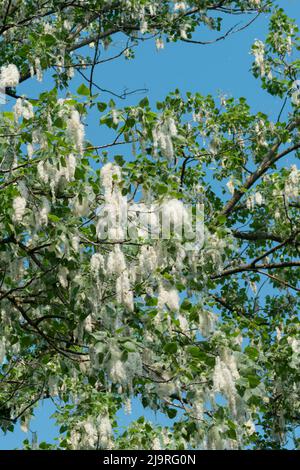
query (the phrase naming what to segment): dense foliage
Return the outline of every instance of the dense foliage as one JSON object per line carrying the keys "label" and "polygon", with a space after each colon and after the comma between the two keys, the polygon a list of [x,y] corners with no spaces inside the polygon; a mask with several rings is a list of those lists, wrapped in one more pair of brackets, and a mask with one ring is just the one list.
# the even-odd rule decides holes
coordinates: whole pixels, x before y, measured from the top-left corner
{"label": "dense foliage", "polygon": [[[19,420],[26,431],[35,407],[44,399],[51,399],[57,406],[56,418],[61,427],[58,445],[40,443],[40,448],[218,449],[299,447],[300,377],[299,277],[300,269],[299,189],[300,173],[297,167],[300,140],[298,32],[297,25],[269,1],[258,0],[238,1],[197,0],[184,2],[136,0],[45,1],[1,0],[0,86],[15,102],[0,113],[0,291],[1,311],[0,426],[11,431]],[[261,13],[271,12],[268,38],[253,43],[253,73],[270,95],[282,98],[282,109],[276,123],[264,112],[253,113],[245,99],[182,94],[176,89],[152,110],[146,96],[134,106],[118,107],[114,100],[105,101],[94,80],[95,66],[123,55],[132,60],[139,41],[154,40],[158,50],[171,41],[211,42],[199,36],[204,26],[219,32],[218,41],[239,30],[222,28],[222,17],[249,14],[250,23]],[[142,417],[125,431],[118,428],[116,414],[122,407],[130,414],[131,400],[136,396],[146,409],[163,412],[171,424],[159,426]],[[204,241],[180,234],[180,223],[188,218],[187,207],[203,207]],[[97,114],[101,130],[107,127],[115,136],[110,142],[89,142],[85,137],[85,123],[91,111]],[[149,222],[158,227],[157,207],[172,223],[170,237],[149,236]],[[19,97],[18,83],[37,79],[45,85],[41,96]],[[126,35],[126,47],[113,57],[103,56],[117,34]],[[130,236],[117,222],[129,206]],[[81,74],[83,82],[74,95],[68,85],[74,74]],[[35,438],[24,447],[37,447]],[[107,214],[115,223],[107,227]]]}

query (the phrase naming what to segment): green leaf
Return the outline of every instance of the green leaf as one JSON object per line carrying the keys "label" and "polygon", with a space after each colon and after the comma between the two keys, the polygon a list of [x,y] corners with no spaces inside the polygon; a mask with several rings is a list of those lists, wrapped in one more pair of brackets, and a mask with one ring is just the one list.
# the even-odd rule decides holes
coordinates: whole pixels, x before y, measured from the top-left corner
{"label": "green leaf", "polygon": [[193,306],[191,302],[189,300],[185,299],[182,303],[181,305],[181,309],[184,310],[189,311],[191,310]]}
{"label": "green leaf", "polygon": [[235,430],[233,429],[229,429],[226,433],[227,436],[231,439],[235,440],[237,439],[237,435]]}
{"label": "green leaf", "polygon": [[48,215],[48,219],[53,222],[59,222],[61,219],[57,216],[54,214],[49,213]]}
{"label": "green leaf", "polygon": [[53,35],[49,34],[47,34],[43,36],[43,39],[45,43],[48,47],[52,46],[56,43],[56,39]]}
{"label": "green leaf", "polygon": [[123,345],[124,348],[129,352],[135,352],[136,350],[136,345],[133,343],[129,341],[126,341]]}
{"label": "green leaf", "polygon": [[124,157],[121,155],[118,155],[114,156],[114,159],[119,166],[123,166],[125,162]]}
{"label": "green leaf", "polygon": [[88,87],[84,84],[81,84],[77,90],[77,92],[79,95],[88,96],[90,95],[90,91]]}
{"label": "green leaf", "polygon": [[154,297],[151,297],[147,296],[146,299],[146,305],[149,306],[156,306],[158,303],[158,299]]}
{"label": "green leaf", "polygon": [[167,414],[170,419],[174,419],[175,418],[177,414],[177,410],[172,408],[168,408],[167,410]]}
{"label": "green leaf", "polygon": [[259,352],[256,348],[249,346],[248,345],[245,349],[245,353],[253,360],[255,361],[259,356]]}
{"label": "green leaf", "polygon": [[143,98],[139,103],[139,106],[142,107],[148,107],[149,105],[149,101],[148,97]]}
{"label": "green leaf", "polygon": [[219,223],[220,224],[222,225],[225,224],[227,219],[226,215],[220,215],[220,217],[219,215],[217,219]]}
{"label": "green leaf", "polygon": [[97,107],[100,112],[104,112],[106,110],[107,106],[107,104],[103,102],[98,102],[97,105]]}
{"label": "green leaf", "polygon": [[203,360],[204,359],[206,358],[206,354],[201,351],[201,349],[199,347],[195,346],[188,346],[187,349],[188,352],[192,357]]}
{"label": "green leaf", "polygon": [[178,347],[177,343],[173,342],[169,342],[171,343],[167,343],[164,347],[165,352],[172,354],[176,353],[176,352],[178,348]]}
{"label": "green leaf", "polygon": [[261,380],[260,379],[258,376],[253,375],[249,375],[247,378],[250,386],[250,388],[254,388],[258,386],[259,385]]}

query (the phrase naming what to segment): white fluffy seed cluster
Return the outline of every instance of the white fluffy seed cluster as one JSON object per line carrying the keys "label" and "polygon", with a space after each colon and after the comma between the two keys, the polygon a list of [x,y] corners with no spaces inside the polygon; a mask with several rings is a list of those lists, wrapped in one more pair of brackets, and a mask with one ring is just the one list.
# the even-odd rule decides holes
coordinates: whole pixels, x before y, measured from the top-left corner
{"label": "white fluffy seed cluster", "polygon": [[116,359],[111,361],[109,373],[110,380],[114,383],[126,384],[127,383],[127,379],[125,369],[124,369],[122,361],[118,358]]}
{"label": "white fluffy seed cluster", "polygon": [[167,289],[163,287],[165,286],[160,285],[159,287],[158,294],[158,309],[162,310],[166,306],[171,310],[175,311],[179,310],[179,295],[176,289],[174,288]]}
{"label": "white fluffy seed cluster", "polygon": [[27,202],[25,198],[21,196],[17,196],[13,201],[13,218],[14,222],[18,223],[22,222],[25,213]]}
{"label": "white fluffy seed cluster", "polygon": [[265,45],[262,41],[258,40],[257,39],[254,43],[252,51],[255,59],[255,63],[258,68],[259,68],[261,77],[264,77],[266,72],[265,67]]}
{"label": "white fluffy seed cluster", "polygon": [[141,202],[137,203],[130,204],[128,210],[130,217],[128,228],[129,235],[130,237],[132,232],[134,238],[134,236],[145,239],[149,238],[153,239],[157,239],[160,233],[159,214],[160,208],[158,204],[146,204]]}
{"label": "white fluffy seed cluster", "polygon": [[91,270],[92,274],[96,277],[100,274],[99,273],[103,272],[105,268],[105,261],[103,255],[102,255],[99,253],[94,253],[91,258],[90,265]]}
{"label": "white fluffy seed cluster", "polygon": [[13,109],[16,120],[18,120],[20,117],[25,119],[28,120],[34,117],[33,107],[31,103],[25,99],[21,98],[18,98],[15,105],[14,105]]}
{"label": "white fluffy seed cluster", "polygon": [[59,283],[60,283],[62,287],[66,289],[68,286],[68,276],[69,272],[67,267],[63,266],[60,266],[59,269],[58,273],[58,277]]}
{"label": "white fluffy seed cluster", "polygon": [[285,184],[285,193],[286,197],[293,199],[298,197],[299,195],[300,181],[300,169],[299,171],[296,165],[292,165],[290,173],[287,180]]}
{"label": "white fluffy seed cluster", "polygon": [[158,50],[164,49],[164,46],[165,48],[164,42],[162,38],[156,38],[155,43],[157,51]]}
{"label": "white fluffy seed cluster", "polygon": [[4,337],[3,336],[0,340],[0,360],[1,364],[2,364],[5,358],[6,352],[6,344],[5,344],[6,342]]}
{"label": "white fluffy seed cluster", "polygon": [[268,147],[268,144],[266,136],[267,130],[268,130],[265,123],[262,119],[259,119],[255,124],[253,129],[254,133],[254,137],[259,145],[264,147]]}
{"label": "white fluffy seed cluster", "polygon": [[155,272],[158,266],[158,256],[157,252],[155,248],[151,246],[143,245],[140,250],[138,262],[139,266],[139,271],[140,271],[142,275],[147,275],[147,274]]}
{"label": "white fluffy seed cluster", "polygon": [[101,172],[101,179],[102,185],[104,189],[104,196],[106,201],[109,202],[114,192],[118,192],[118,188],[117,187],[118,183],[120,183],[121,179],[121,170],[119,166],[111,163],[107,163],[102,167]]}
{"label": "white fluffy seed cluster", "polygon": [[121,361],[121,352],[117,350],[111,350],[111,357],[107,364],[107,372],[109,379],[112,383],[121,385],[123,387],[127,387],[132,385],[132,382],[135,376],[138,376],[142,374],[143,370],[142,360],[139,353],[135,352],[129,353],[126,361]]}
{"label": "white fluffy seed cluster", "polygon": [[40,60],[37,56],[34,61],[34,67],[31,67],[31,75],[32,77],[35,73],[36,75],[37,81],[42,82],[43,78],[43,73]]}
{"label": "white fluffy seed cluster", "polygon": [[162,238],[169,238],[169,228],[173,227],[174,235],[178,235],[181,239],[183,232],[187,233],[191,231],[192,225],[192,214],[189,214],[182,201],[177,199],[172,199],[164,201],[161,205],[160,210],[162,218]]}
{"label": "white fluffy seed cluster", "polygon": [[251,211],[252,210],[254,209],[256,205],[259,206],[263,205],[264,201],[264,197],[263,196],[260,192],[257,192],[252,195],[249,196],[246,201],[246,205],[247,209]]}
{"label": "white fluffy seed cluster", "polygon": [[292,90],[291,97],[291,101],[296,107],[300,106],[300,82],[299,80],[295,82],[294,83]]}
{"label": "white fluffy seed cluster", "polygon": [[126,415],[130,415],[132,411],[132,408],[131,399],[128,397],[127,396],[124,402],[124,411]]}
{"label": "white fluffy seed cluster", "polygon": [[104,192],[104,204],[98,209],[99,217],[96,227],[96,232],[99,239],[108,238],[113,241],[123,241],[126,237],[127,200],[125,196],[122,195],[119,185],[121,181],[121,170],[119,166],[108,163],[101,168],[101,181]]}
{"label": "white fluffy seed cluster", "polygon": [[172,139],[178,135],[177,127],[175,121],[173,117],[168,117],[164,119],[162,117],[155,127],[152,132],[153,143],[155,154],[159,150],[163,156],[170,160],[174,157],[174,148]]}
{"label": "white fluffy seed cluster", "polygon": [[[99,217],[96,227],[96,232],[99,239],[107,237],[117,242],[121,242],[126,236],[125,227],[122,223],[122,217],[127,217],[127,202],[126,198],[122,196],[119,186],[121,179],[121,170],[119,166],[108,163],[101,168],[101,181],[104,192],[104,205],[100,207],[98,211]],[[94,254],[91,260],[91,270],[94,275],[99,273],[101,269],[106,275],[115,277],[116,287],[116,299],[118,303],[125,306],[128,310],[133,311],[134,307],[133,294],[125,257],[120,244],[116,243],[113,249],[109,254],[105,262],[104,258],[99,254]]]}
{"label": "white fluffy seed cluster", "polygon": [[18,85],[20,78],[20,74],[18,69],[14,64],[10,64],[6,66],[2,66],[0,72],[0,87],[3,88],[10,87],[14,87]]}
{"label": "white fluffy seed cluster", "polygon": [[130,286],[130,282],[128,272],[126,269],[117,279],[116,282],[116,298],[118,303],[125,306],[128,310],[132,311],[134,310],[133,293]]}
{"label": "white fluffy seed cluster", "polygon": [[234,356],[229,350],[225,349],[220,356],[217,357],[213,374],[213,387],[214,393],[224,393],[224,394],[233,408],[233,411],[235,411],[236,401],[236,389],[235,384],[236,380],[240,377],[237,367],[236,360]]}
{"label": "white fluffy seed cluster", "polygon": [[64,166],[61,162],[57,165],[53,165],[48,161],[43,160],[38,163],[37,168],[38,175],[41,181],[47,184],[49,183],[52,195],[53,201],[54,203],[55,199],[56,190],[60,182],[64,179],[69,182],[74,180],[77,163],[76,157],[72,154],[68,154],[64,159]]}
{"label": "white fluffy seed cluster", "polygon": [[110,420],[108,415],[106,415],[99,418],[98,423],[99,426],[98,429],[100,446],[104,449],[110,447],[111,438],[112,434],[112,428]]}
{"label": "white fluffy seed cluster", "polygon": [[108,414],[100,416],[97,418],[90,418],[83,423],[81,427],[80,431],[73,431],[71,438],[71,444],[74,449],[95,449],[99,447],[102,449],[107,449],[111,448],[112,442],[112,428],[110,420]]}
{"label": "white fluffy seed cluster", "polygon": [[294,368],[296,369],[299,367],[300,363],[300,339],[298,339],[294,337],[288,337],[287,340],[292,350],[292,357],[290,365]]}
{"label": "white fluffy seed cluster", "polygon": [[39,212],[37,212],[36,217],[37,226],[47,226],[48,224],[48,215],[51,209],[51,207],[50,203],[46,197],[43,197],[42,199],[42,203],[41,208]]}
{"label": "white fluffy seed cluster", "polygon": [[187,8],[186,2],[182,1],[180,2],[175,2],[174,7],[174,11],[185,11]]}
{"label": "white fluffy seed cluster", "polygon": [[226,185],[230,193],[231,194],[233,195],[235,190],[235,186],[232,180],[230,179],[227,183]]}
{"label": "white fluffy seed cluster", "polygon": [[250,2],[251,6],[255,7],[259,7],[261,4],[261,0],[250,0]]}
{"label": "white fluffy seed cluster", "polygon": [[157,437],[156,436],[153,440],[152,449],[155,450],[162,450],[161,443],[160,444],[160,439]]}
{"label": "white fluffy seed cluster", "polygon": [[217,323],[217,316],[213,313],[205,310],[199,313],[199,329],[203,337],[207,337],[214,332],[216,323]]}
{"label": "white fluffy seed cluster", "polygon": [[107,261],[107,267],[106,271],[108,275],[119,275],[123,274],[126,269],[126,262],[125,257],[122,250],[121,251],[120,245],[117,244],[109,254]]}
{"label": "white fluffy seed cluster", "polygon": [[67,121],[67,134],[69,137],[71,141],[75,146],[79,153],[83,153],[83,146],[85,133],[84,126],[81,122],[79,112],[75,109],[73,109],[70,116]]}

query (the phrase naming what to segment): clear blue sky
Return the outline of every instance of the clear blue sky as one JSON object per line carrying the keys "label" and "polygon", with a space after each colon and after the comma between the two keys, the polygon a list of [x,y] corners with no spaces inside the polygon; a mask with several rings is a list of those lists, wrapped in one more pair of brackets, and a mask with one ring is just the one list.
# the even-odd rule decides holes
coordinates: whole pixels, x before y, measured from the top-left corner
{"label": "clear blue sky", "polygon": [[[263,16],[251,26],[245,30],[213,45],[203,46],[183,43],[167,44],[164,50],[157,52],[153,41],[142,43],[136,50],[136,58],[132,61],[127,61],[120,59],[101,65],[95,72],[94,81],[101,87],[120,93],[126,88],[130,90],[143,88],[147,88],[149,99],[152,104],[162,99],[171,91],[178,87],[183,92],[190,91],[217,96],[220,92],[237,97],[242,96],[246,97],[251,105],[254,112],[259,110],[267,113],[273,117],[277,115],[281,106],[281,101],[268,96],[265,92],[260,89],[259,82],[253,78],[249,71],[251,66],[252,58],[249,53],[251,46],[255,39],[264,39],[266,34],[268,21],[267,17]],[[37,431],[39,442],[44,441],[51,442],[55,436],[57,431],[49,416],[54,412],[54,408],[49,401],[38,407],[35,418],[31,423],[31,431]],[[22,442],[28,436],[17,426],[15,432],[4,435],[0,433],[0,450],[21,447]],[[89,119],[87,134],[95,145],[110,141],[106,130],[98,127],[98,119]],[[300,19],[300,0],[279,0],[278,4],[283,7],[290,16],[296,19],[298,24]],[[45,85],[39,85],[34,79],[18,88],[18,94],[26,93],[33,98]],[[133,414],[129,417],[120,414],[120,423],[123,427],[131,420],[143,414],[143,409],[136,401],[133,405]],[[141,99],[141,95],[132,95],[125,101],[116,99],[117,106],[134,104]],[[82,81],[81,77],[73,80],[74,91]],[[160,421],[162,417],[146,414],[150,419]],[[115,41],[124,44],[124,38],[118,37]],[[105,100],[110,95],[102,94],[101,99]],[[109,53],[113,54],[114,49],[110,49]],[[230,18],[230,25],[234,19]],[[237,17],[236,22],[241,20]]]}

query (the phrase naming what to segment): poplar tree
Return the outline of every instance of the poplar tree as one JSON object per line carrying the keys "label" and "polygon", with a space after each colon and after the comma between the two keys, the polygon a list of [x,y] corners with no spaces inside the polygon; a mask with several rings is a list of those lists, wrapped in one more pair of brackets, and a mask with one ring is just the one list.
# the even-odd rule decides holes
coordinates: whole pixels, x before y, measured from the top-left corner
{"label": "poplar tree", "polygon": [[[25,449],[276,449],[299,448],[300,380],[299,276],[300,272],[299,173],[297,166],[300,144],[299,32],[296,23],[270,0],[189,0],[182,2],[162,0],[46,0],[2,0],[0,20],[0,85],[3,103],[0,113],[0,427],[12,433],[18,422],[26,432],[35,410],[43,400],[52,400],[56,407],[55,418],[60,428],[57,444],[24,440]],[[218,97],[173,91],[153,109],[147,96],[130,106],[125,102],[130,90],[110,99],[97,82],[95,72],[109,60],[133,59],[139,43],[148,40],[159,50],[173,42],[197,43],[201,47],[227,38],[252,24],[261,14],[269,14],[269,33],[252,44],[253,63],[252,70],[258,85],[282,104],[275,120],[263,110],[255,113],[244,97]],[[130,413],[133,400],[142,402],[146,414],[123,430],[116,414],[122,409]],[[44,91],[28,96],[19,91],[23,82],[39,80]],[[85,129],[90,115],[97,116],[100,131],[90,142]],[[146,418],[149,411],[164,413],[169,424],[155,424]],[[169,237],[159,236],[160,218],[170,221]],[[72,89],[71,81],[75,74],[83,80],[77,91]],[[117,37],[122,45],[117,53],[111,49]],[[223,28],[224,16],[232,21],[232,27]],[[128,228],[119,223],[126,212]],[[195,230],[195,220],[201,236],[191,237]],[[208,38],[205,28],[212,30],[213,40]],[[237,16],[246,22],[235,26]]]}

